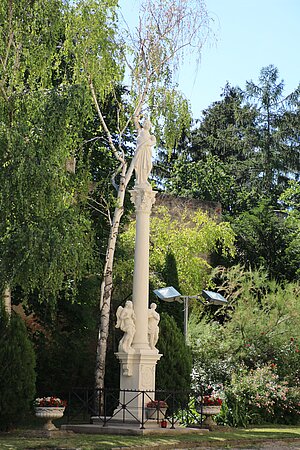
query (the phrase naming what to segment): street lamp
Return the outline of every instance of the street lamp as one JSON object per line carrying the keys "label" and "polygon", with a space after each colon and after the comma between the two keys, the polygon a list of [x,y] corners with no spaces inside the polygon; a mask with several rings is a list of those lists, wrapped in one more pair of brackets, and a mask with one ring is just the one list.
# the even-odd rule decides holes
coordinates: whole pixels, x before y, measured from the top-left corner
{"label": "street lamp", "polygon": [[160,299],[165,301],[170,302],[176,301],[180,303],[184,303],[184,331],[185,341],[187,341],[188,321],[188,303],[190,299],[195,299],[204,305],[214,305],[221,306],[227,303],[227,300],[220,294],[216,292],[206,290],[202,290],[201,294],[205,300],[204,302],[200,297],[200,294],[195,295],[191,296],[185,296],[180,294],[173,286],[157,289],[153,291],[156,296]]}

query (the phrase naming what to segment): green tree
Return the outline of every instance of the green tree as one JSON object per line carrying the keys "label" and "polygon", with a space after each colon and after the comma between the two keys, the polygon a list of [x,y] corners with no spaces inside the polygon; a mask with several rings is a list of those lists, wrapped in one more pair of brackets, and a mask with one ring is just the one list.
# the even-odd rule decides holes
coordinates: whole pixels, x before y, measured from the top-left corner
{"label": "green tree", "polygon": [[[204,287],[208,279],[211,268],[207,260],[210,253],[219,248],[225,254],[234,254],[234,235],[229,224],[225,222],[217,222],[205,213],[200,211],[190,214],[182,209],[180,218],[172,217],[166,208],[162,208],[151,218],[150,233],[151,250],[150,255],[150,278],[152,286],[162,287],[167,280],[165,274],[166,264],[171,250],[173,262],[176,262],[178,282],[183,295],[194,295],[199,293]],[[120,236],[120,248],[123,252],[122,258],[118,257],[118,263],[116,267],[116,272],[120,278],[125,281],[131,278],[134,259],[134,247],[135,223],[133,220]]]}
{"label": "green tree", "polygon": [[270,65],[261,69],[258,85],[251,81],[246,83],[246,94],[250,103],[255,105],[259,112],[257,127],[259,137],[256,150],[260,156],[260,164],[261,170],[260,175],[262,188],[266,196],[273,196],[273,200],[277,200],[279,194],[293,174],[298,174],[300,169],[299,146],[299,95],[300,91],[299,87],[287,97],[283,97],[284,82],[278,80],[279,75],[277,67]]}
{"label": "green tree", "polygon": [[[0,225],[1,272],[0,286],[19,287],[28,295],[37,290],[43,299],[53,300],[59,290],[71,288],[86,272],[92,259],[92,234],[89,216],[82,206],[82,200],[87,195],[88,175],[81,165],[82,155],[79,149],[87,113],[84,90],[79,86],[71,87],[61,82],[63,67],[59,62],[59,54],[65,27],[65,16],[64,3],[57,0],[46,2],[38,0],[29,2],[7,0],[1,3],[0,12],[1,21],[4,25],[0,38],[1,57],[0,74],[0,162],[1,166],[0,177],[1,186],[0,203],[1,218]],[[76,155],[78,162],[78,170],[76,175],[65,170],[67,159]]]}
{"label": "green tree", "polygon": [[99,287],[99,281],[97,277],[90,276],[83,280],[78,287],[78,291],[72,302],[66,300],[62,293],[58,299],[55,311],[51,310],[49,306],[45,305],[41,308],[35,307],[35,320],[32,328],[31,335],[36,354],[37,365],[36,370],[37,374],[36,387],[39,396],[54,393],[64,395],[73,388],[84,386],[89,387],[93,386],[94,376],[94,363],[96,342],[97,314],[97,298]]}
{"label": "green tree", "polygon": [[4,311],[4,309],[1,304],[0,327],[0,429],[5,431],[18,422],[28,413],[35,394],[35,358],[33,348],[28,338],[27,331],[23,322],[15,313],[9,318]]}
{"label": "green tree", "polygon": [[300,182],[292,179],[289,183],[289,187],[283,192],[279,199],[285,209],[282,213],[286,215],[285,221],[290,233],[290,238],[288,246],[286,250],[286,254],[288,259],[290,263],[293,267],[295,271],[295,276],[298,280],[300,276],[299,262],[300,246]]}
{"label": "green tree", "polygon": [[169,177],[166,177],[165,188],[178,195],[191,196],[206,200],[221,201],[223,212],[233,216],[256,206],[261,199],[269,197],[275,206],[279,196],[287,186],[288,180],[299,175],[299,87],[287,96],[283,96],[284,82],[278,82],[278,71],[273,65],[261,69],[258,84],[247,82],[245,91],[227,84],[222,94],[222,100],[215,102],[203,112],[203,116],[193,131],[190,138],[181,145],[177,158],[173,158]]}
{"label": "green tree", "polygon": [[214,280],[218,287],[214,286],[228,299],[228,304],[224,307],[213,317],[202,316],[201,320],[192,316],[189,329],[191,346],[193,351],[195,368],[196,381],[201,378],[201,374],[208,374],[210,383],[230,382],[231,375],[239,366],[254,370],[265,365],[274,364],[280,380],[285,381],[291,386],[297,386],[299,382],[299,360],[300,356],[299,347],[300,340],[299,331],[299,283],[269,281],[267,272],[262,270],[256,271],[248,271],[239,266],[235,266],[229,269],[219,268],[215,270],[215,276]]}
{"label": "green tree", "polygon": [[213,103],[210,107],[203,111],[203,116],[199,124],[192,132],[189,144],[184,144],[182,152],[175,162],[169,179],[165,186],[175,195],[190,196],[204,200],[221,202],[223,212],[233,215],[238,211],[247,207],[252,201],[251,196],[255,197],[254,188],[251,184],[259,169],[255,160],[254,148],[256,138],[255,123],[257,112],[254,108],[244,104],[244,96],[240,88],[234,88],[227,84],[224,89],[221,100]]}
{"label": "green tree", "polygon": [[[172,286],[179,292],[181,292],[180,282],[179,282],[176,258],[174,254],[171,249],[166,253],[165,260],[165,265],[162,269],[161,277],[163,285],[168,286]],[[181,331],[184,331],[184,320],[182,304],[177,302],[160,302],[160,311],[165,312],[170,316],[172,316],[175,320],[177,325]],[[153,290],[159,286],[153,286]]]}
{"label": "green tree", "polygon": [[299,241],[297,237],[299,230],[294,222],[285,218],[285,211],[277,209],[266,201],[261,201],[258,206],[244,212],[232,220],[232,225],[237,237],[236,241],[237,251],[236,261],[246,266],[250,265],[253,269],[262,266],[268,270],[270,277],[280,279],[285,278],[291,281],[296,280],[300,261],[297,250]]}
{"label": "green tree", "polygon": [[160,352],[164,355],[158,363],[157,365],[156,386],[157,389],[172,391],[186,390],[190,389],[190,380],[192,365],[192,356],[189,347],[186,345],[184,337],[182,333],[177,326],[175,320],[166,313],[162,313],[161,315],[159,340],[158,341],[157,346]]}

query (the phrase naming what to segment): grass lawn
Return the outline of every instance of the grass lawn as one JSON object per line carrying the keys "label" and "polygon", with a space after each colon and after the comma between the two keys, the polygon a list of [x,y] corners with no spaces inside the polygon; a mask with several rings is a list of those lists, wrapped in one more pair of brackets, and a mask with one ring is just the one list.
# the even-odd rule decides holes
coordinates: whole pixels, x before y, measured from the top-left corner
{"label": "grass lawn", "polygon": [[0,450],[21,450],[38,449],[42,450],[59,449],[93,450],[114,449],[122,447],[139,447],[158,446],[162,449],[165,444],[171,448],[182,447],[189,448],[189,442],[192,449],[197,443],[200,447],[206,445],[215,447],[219,446],[229,448],[249,444],[250,441],[256,443],[263,440],[267,440],[271,439],[276,440],[298,439],[300,445],[300,426],[267,426],[244,429],[234,429],[224,432],[211,432],[204,435],[191,434],[168,436],[127,436],[105,435],[94,435],[76,434],[65,437],[65,436],[46,438],[30,436],[26,430],[18,430],[8,433],[0,433]]}

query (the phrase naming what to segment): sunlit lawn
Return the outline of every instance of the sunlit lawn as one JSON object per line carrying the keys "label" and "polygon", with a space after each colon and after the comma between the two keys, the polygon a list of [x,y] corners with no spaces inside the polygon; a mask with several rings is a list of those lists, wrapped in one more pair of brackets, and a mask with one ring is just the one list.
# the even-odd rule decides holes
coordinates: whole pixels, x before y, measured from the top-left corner
{"label": "sunlit lawn", "polygon": [[300,439],[300,426],[289,427],[281,426],[275,426],[271,427],[260,427],[245,429],[234,429],[224,432],[212,432],[202,435],[193,433],[181,435],[165,436],[128,436],[73,434],[68,436],[50,437],[36,437],[30,435],[27,430],[19,430],[8,433],[4,433],[0,434],[0,450],[51,449],[70,449],[93,450],[112,449],[117,447],[152,446],[159,446],[168,444],[172,448],[176,448],[177,444],[185,442],[188,448],[188,441],[194,447],[197,442],[200,446],[205,444],[205,442],[217,447],[221,446],[229,448],[233,445],[242,444],[250,441],[254,442],[262,440],[273,439],[277,440],[284,439]]}

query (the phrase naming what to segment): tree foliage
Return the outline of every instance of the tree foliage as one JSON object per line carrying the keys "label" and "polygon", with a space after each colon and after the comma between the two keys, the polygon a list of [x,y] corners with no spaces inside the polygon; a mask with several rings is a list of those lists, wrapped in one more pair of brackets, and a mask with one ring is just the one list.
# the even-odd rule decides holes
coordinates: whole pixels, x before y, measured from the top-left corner
{"label": "tree foliage", "polygon": [[[190,339],[195,359],[195,376],[201,379],[201,373],[206,373],[210,378],[207,382],[229,382],[231,375],[240,365],[250,369],[255,369],[273,363],[281,380],[285,380],[291,386],[299,384],[299,338],[299,283],[280,283],[268,279],[267,271],[245,271],[240,265],[227,270],[221,269],[215,271],[218,288],[228,301],[228,305],[220,311],[214,319],[204,317],[199,321],[195,318],[191,320],[190,328]],[[222,365],[223,370],[215,370]]]}
{"label": "tree foliage", "polygon": [[[77,86],[62,85],[59,52],[65,29],[63,3],[56,0],[45,2],[38,0],[30,2],[15,2],[9,0],[1,3],[1,22],[6,24],[1,33],[2,62],[0,70],[1,89],[0,104],[1,117],[0,134],[1,192],[0,196],[1,224],[0,246],[1,250],[1,285],[20,286],[26,294],[38,290],[44,298],[52,299],[59,290],[70,287],[70,281],[80,279],[87,270],[92,256],[92,234],[89,216],[82,206],[82,202],[88,191],[88,175],[81,165],[82,157],[81,146],[83,130],[87,114],[84,90]],[[78,170],[75,176],[66,171],[66,160],[75,155],[78,161]]]}
{"label": "tree foliage", "polygon": [[22,320],[14,313],[9,320],[1,304],[0,329],[0,429],[5,431],[15,424],[28,413],[35,393],[35,357],[32,345],[29,340],[26,328]]}
{"label": "tree foliage", "polygon": [[166,185],[168,190],[177,195],[190,196],[204,200],[221,202],[224,213],[228,212],[232,214],[246,206],[250,202],[251,188],[250,184],[259,171],[252,152],[255,145],[255,126],[256,112],[250,105],[244,105],[242,91],[227,84],[222,95],[222,100],[213,103],[210,107],[203,111],[203,117],[198,126],[192,130],[190,139],[183,143]]}
{"label": "tree foliage", "polygon": [[173,161],[172,171],[166,182],[166,188],[177,195],[191,196],[205,200],[220,201],[225,214],[232,216],[256,206],[261,199],[266,198],[279,207],[278,200],[279,196],[288,186],[288,181],[293,178],[298,178],[299,170],[299,88],[287,96],[283,96],[284,82],[278,80],[278,70],[271,65],[261,69],[258,83],[247,82],[245,90],[227,84],[224,89],[221,100],[213,103],[210,107],[203,111],[203,116],[191,133],[191,138],[183,144],[178,155]]}
{"label": "tree foliage", "polygon": [[71,302],[66,301],[62,294],[58,300],[55,313],[44,305],[39,310],[35,309],[35,320],[30,334],[35,348],[37,364],[37,372],[36,389],[39,396],[49,394],[64,395],[74,387],[93,387],[94,375],[94,364],[96,343],[97,313],[97,298],[99,287],[99,280],[95,277],[88,277],[79,286],[75,301]]}
{"label": "tree foliage", "polygon": [[268,201],[261,201],[258,206],[242,213],[235,218],[232,223],[233,228],[237,236],[236,242],[237,250],[235,261],[246,266],[254,268],[265,267],[268,271],[271,278],[294,280],[298,279],[298,270],[300,261],[299,256],[299,230],[296,223],[292,220],[285,217],[286,215],[284,211],[276,209],[276,206],[272,206]]}
{"label": "tree foliage", "polygon": [[[210,267],[206,257],[217,248],[221,249],[224,254],[234,254],[234,235],[228,223],[224,222],[217,222],[201,211],[191,214],[183,210],[180,218],[173,217],[165,208],[161,208],[151,219],[150,232],[150,243],[151,247],[150,258],[150,275],[152,286],[161,287],[164,282],[164,276],[166,260],[169,256],[171,251],[176,264],[177,273],[182,295],[194,295],[202,290],[207,280]],[[131,221],[127,229],[120,237],[120,245],[125,253],[117,267],[117,273],[123,280],[127,279],[133,268],[134,246],[135,221]]]}
{"label": "tree foliage", "polygon": [[190,387],[190,379],[192,364],[192,356],[189,348],[186,344],[182,333],[177,326],[175,320],[166,313],[162,313],[161,315],[159,340],[157,346],[159,350],[163,355],[162,359],[157,363],[156,389],[160,389],[173,391],[188,390]]}
{"label": "tree foliage", "polygon": [[[285,99],[283,95],[284,82],[278,80],[279,74],[277,68],[272,65],[261,68],[258,84],[256,84],[252,81],[246,83],[246,94],[251,104],[254,104],[259,111],[257,124],[258,138],[256,151],[260,154],[260,164],[261,170],[260,174],[261,182],[261,186],[264,194],[274,199],[278,199],[278,191],[282,192],[282,186],[286,186],[287,180],[291,178],[292,174],[298,174],[300,169],[299,162],[299,142],[298,138],[299,134],[299,87]],[[287,135],[287,116],[290,123],[289,131]]]}

